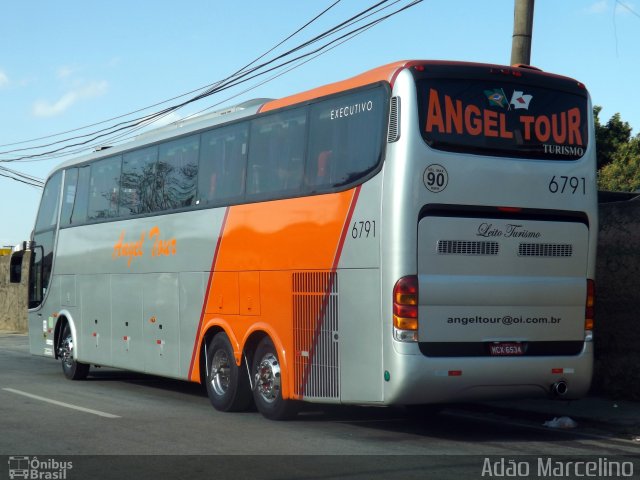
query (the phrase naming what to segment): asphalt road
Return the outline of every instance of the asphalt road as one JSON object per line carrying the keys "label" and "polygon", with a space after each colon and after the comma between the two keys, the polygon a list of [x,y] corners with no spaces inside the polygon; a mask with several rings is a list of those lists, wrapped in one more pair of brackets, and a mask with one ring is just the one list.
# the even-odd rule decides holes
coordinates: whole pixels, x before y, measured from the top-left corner
{"label": "asphalt road", "polygon": [[[132,478],[128,474],[135,470],[137,478],[197,478],[204,476],[221,478],[481,478],[487,457],[499,462],[501,458],[533,460],[554,456],[613,459],[623,455],[638,455],[639,447],[626,440],[579,429],[568,431],[548,430],[528,418],[515,418],[468,406],[447,408],[427,421],[418,421],[402,408],[340,407],[309,407],[293,422],[270,422],[256,412],[226,414],[215,411],[210,405],[204,389],[199,385],[112,369],[92,369],[92,375],[85,381],[72,382],[63,377],[59,362],[29,355],[26,335],[0,335],[0,459],[21,456],[43,459],[72,459],[77,465],[65,478],[86,478],[87,471],[93,471],[91,478]],[[0,462],[0,479],[9,472]],[[634,479],[640,475],[640,465],[636,464]]]}

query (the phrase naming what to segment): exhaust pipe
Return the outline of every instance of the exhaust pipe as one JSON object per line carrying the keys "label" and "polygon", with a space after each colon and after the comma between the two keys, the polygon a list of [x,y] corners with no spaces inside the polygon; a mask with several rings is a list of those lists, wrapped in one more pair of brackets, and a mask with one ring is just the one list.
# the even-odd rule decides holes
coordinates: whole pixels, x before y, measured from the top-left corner
{"label": "exhaust pipe", "polygon": [[553,396],[560,397],[564,397],[568,392],[568,385],[566,381],[562,380],[552,384],[551,389]]}

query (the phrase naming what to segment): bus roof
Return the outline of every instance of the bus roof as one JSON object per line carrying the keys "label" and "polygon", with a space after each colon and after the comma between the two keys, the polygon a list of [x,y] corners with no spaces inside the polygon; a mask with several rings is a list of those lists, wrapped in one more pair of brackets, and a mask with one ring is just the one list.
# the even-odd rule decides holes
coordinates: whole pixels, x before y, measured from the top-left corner
{"label": "bus roof", "polygon": [[545,72],[535,67],[521,65],[507,66],[503,65],[468,62],[436,60],[402,60],[378,67],[348,79],[329,84],[303,92],[265,103],[259,111],[264,112],[281,108],[306,101],[373,83],[385,81],[392,85],[395,79],[401,70],[419,65],[427,67],[432,66],[448,66],[465,68],[480,67],[502,71],[517,71],[531,75],[539,75],[576,82],[570,78]]}
{"label": "bus roof", "polygon": [[316,98],[351,89],[377,82],[385,81],[391,84],[399,72],[409,64],[413,64],[415,61],[399,61],[382,66],[368,71],[351,78],[326,85],[293,95],[265,103],[259,112],[264,112],[284,107]]}
{"label": "bus roof", "polygon": [[278,99],[260,99],[250,100],[234,106],[224,108],[211,114],[196,117],[186,122],[180,120],[166,126],[160,127],[140,135],[133,140],[119,145],[112,149],[107,147],[95,152],[77,157],[62,163],[54,168],[50,174],[63,168],[73,165],[86,163],[95,159],[114,155],[146,144],[197,131],[223,123],[259,113],[267,112],[317,98],[378,82],[387,82],[392,86],[397,76],[403,69],[421,65],[427,68],[431,66],[447,66],[465,68],[482,67],[505,72],[519,71],[524,74],[531,75],[538,75],[573,82],[582,85],[574,79],[544,72],[534,67],[517,65],[513,66],[468,62],[437,60],[401,60],[372,69],[351,78],[336,82]]}

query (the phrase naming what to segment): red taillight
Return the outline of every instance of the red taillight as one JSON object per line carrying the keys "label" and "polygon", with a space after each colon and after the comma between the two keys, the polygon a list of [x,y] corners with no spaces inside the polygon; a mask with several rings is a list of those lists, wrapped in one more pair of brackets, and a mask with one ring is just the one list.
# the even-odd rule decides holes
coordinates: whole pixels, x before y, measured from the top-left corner
{"label": "red taillight", "polygon": [[594,327],[594,320],[595,298],[595,282],[591,279],[587,279],[587,290],[585,310],[585,330],[592,331]]}
{"label": "red taillight", "polygon": [[418,305],[418,281],[417,276],[406,276],[397,281],[394,287],[394,304],[405,305]]}
{"label": "red taillight", "polygon": [[393,312],[394,326],[401,330],[418,330],[418,279],[416,275],[401,277],[396,283],[393,290]]}
{"label": "red taillight", "polygon": [[404,305],[394,304],[393,309],[393,314],[402,317],[413,318],[417,318],[418,313],[416,307],[411,305]]}

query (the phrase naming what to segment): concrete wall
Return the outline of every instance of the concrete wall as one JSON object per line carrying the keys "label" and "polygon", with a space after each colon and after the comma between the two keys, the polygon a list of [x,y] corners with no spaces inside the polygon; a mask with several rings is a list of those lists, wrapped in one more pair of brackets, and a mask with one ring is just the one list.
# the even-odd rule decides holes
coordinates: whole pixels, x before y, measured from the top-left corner
{"label": "concrete wall", "polygon": [[640,196],[633,200],[600,204],[600,228],[596,280],[595,353],[595,370],[592,390],[610,397],[640,400]]}
{"label": "concrete wall", "polygon": [[29,255],[28,251],[23,258],[22,281],[20,284],[13,284],[9,283],[9,274],[10,256],[0,256],[0,330],[7,330],[13,332],[26,333],[28,329],[27,310],[27,289],[28,275]]}

